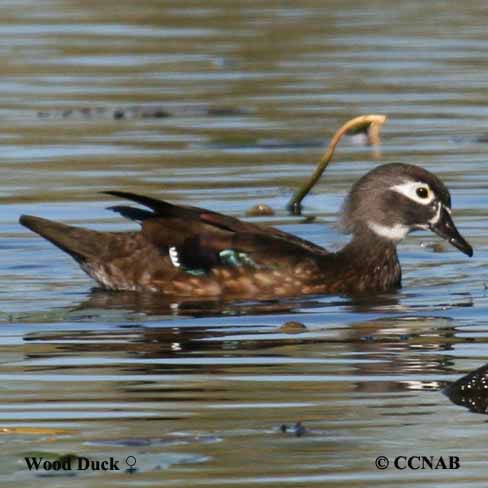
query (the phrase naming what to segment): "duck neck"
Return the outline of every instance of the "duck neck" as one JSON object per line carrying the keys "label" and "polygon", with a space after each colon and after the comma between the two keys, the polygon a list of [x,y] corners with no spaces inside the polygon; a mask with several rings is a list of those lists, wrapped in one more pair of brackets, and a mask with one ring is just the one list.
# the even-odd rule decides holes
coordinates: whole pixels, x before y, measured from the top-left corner
{"label": "duck neck", "polygon": [[401,286],[401,269],[396,250],[397,242],[381,236],[369,230],[364,230],[359,234],[355,234],[349,244],[335,254],[346,275],[352,278],[344,281],[348,284],[350,291],[362,292],[373,291],[387,291]]}

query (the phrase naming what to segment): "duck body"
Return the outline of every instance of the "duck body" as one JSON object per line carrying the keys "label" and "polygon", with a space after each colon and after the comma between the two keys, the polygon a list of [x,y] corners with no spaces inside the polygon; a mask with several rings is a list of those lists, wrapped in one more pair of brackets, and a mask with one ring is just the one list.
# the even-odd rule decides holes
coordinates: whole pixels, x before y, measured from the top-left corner
{"label": "duck body", "polygon": [[[117,290],[150,291],[173,297],[204,297],[242,299],[266,299],[314,294],[350,294],[383,292],[401,287],[401,270],[395,246],[407,233],[418,228],[430,228],[467,254],[472,255],[472,249],[457,231],[450,217],[450,196],[443,184],[434,175],[416,166],[391,164],[376,168],[359,180],[353,187],[343,207],[342,228],[352,234],[352,240],[338,252],[330,252],[322,247],[272,227],[255,224],[200,208],[174,205],[164,201],[125,192],[107,192],[112,195],[136,202],[150,210],[127,206],[115,206],[110,209],[142,224],[139,232],[103,232],[74,227],[33,216],[21,216],[21,223],[50,241],[73,257],[85,272],[106,289]],[[427,188],[429,198],[416,197],[415,188]]]}

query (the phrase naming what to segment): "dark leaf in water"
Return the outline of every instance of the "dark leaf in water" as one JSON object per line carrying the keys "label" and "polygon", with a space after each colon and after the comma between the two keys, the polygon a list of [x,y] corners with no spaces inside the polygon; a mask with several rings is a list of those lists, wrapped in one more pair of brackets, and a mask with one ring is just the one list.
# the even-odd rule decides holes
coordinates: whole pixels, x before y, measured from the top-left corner
{"label": "dark leaf in water", "polygon": [[296,437],[300,437],[307,433],[307,430],[303,424],[299,421],[292,425],[289,426],[285,424],[281,424],[279,429],[281,433],[290,433],[296,436]]}

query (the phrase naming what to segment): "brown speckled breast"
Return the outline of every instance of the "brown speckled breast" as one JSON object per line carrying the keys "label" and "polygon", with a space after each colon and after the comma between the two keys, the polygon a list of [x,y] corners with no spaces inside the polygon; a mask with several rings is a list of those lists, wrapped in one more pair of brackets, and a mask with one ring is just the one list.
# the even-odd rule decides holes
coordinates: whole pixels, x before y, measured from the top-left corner
{"label": "brown speckled breast", "polygon": [[249,298],[285,297],[315,294],[349,294],[388,290],[399,287],[401,282],[401,269],[394,246],[383,241],[369,240],[367,248],[354,241],[339,252],[303,258],[295,256],[269,266],[263,265],[256,268],[244,266],[233,267],[227,266],[217,266],[200,275],[194,275],[184,270],[174,267],[167,255],[155,246],[151,246],[138,234],[134,234],[130,245],[127,241],[111,256],[102,256],[98,259],[82,264],[82,268],[105,288],[116,290],[151,291],[173,296]]}

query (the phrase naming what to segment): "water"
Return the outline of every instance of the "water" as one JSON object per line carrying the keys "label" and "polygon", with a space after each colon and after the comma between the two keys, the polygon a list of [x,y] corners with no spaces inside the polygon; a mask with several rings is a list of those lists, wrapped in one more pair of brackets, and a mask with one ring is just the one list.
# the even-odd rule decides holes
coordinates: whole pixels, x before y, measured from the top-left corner
{"label": "water", "polygon": [[[488,362],[486,309],[488,273],[486,140],[488,125],[486,8],[484,2],[349,2],[209,2],[93,2],[24,0],[0,5],[0,52],[2,59],[0,86],[0,325],[0,443],[0,481],[25,486],[123,486],[424,486],[476,487],[486,485],[485,417],[453,403],[441,392],[447,384]],[[414,234],[400,246],[404,289],[363,303],[336,296],[268,303],[184,303],[176,310],[153,298],[97,291],[69,257],[17,224],[19,214],[28,213],[103,230],[128,229],[134,227],[106,209],[114,200],[98,192],[118,189],[154,195],[243,217],[254,204],[267,203],[277,211],[274,217],[256,218],[334,249],[346,241],[332,228],[343,197],[354,180],[380,162],[419,163],[439,175],[451,188],[456,225],[476,250],[471,260],[428,233]],[[318,217],[312,224],[286,213],[285,206],[296,185],[309,175],[335,129],[352,116],[369,113],[388,114],[380,156],[348,139],[339,146],[333,163],[305,205],[304,214]],[[54,459],[71,454],[93,460],[118,459],[121,471],[27,471],[25,456]],[[459,456],[458,470],[376,469],[374,460],[379,456]],[[126,473],[128,455],[136,458],[136,473]],[[291,320],[304,323],[304,331],[281,326]],[[143,110],[168,112],[156,117],[141,116]],[[302,436],[294,427],[298,421],[306,429]]]}

